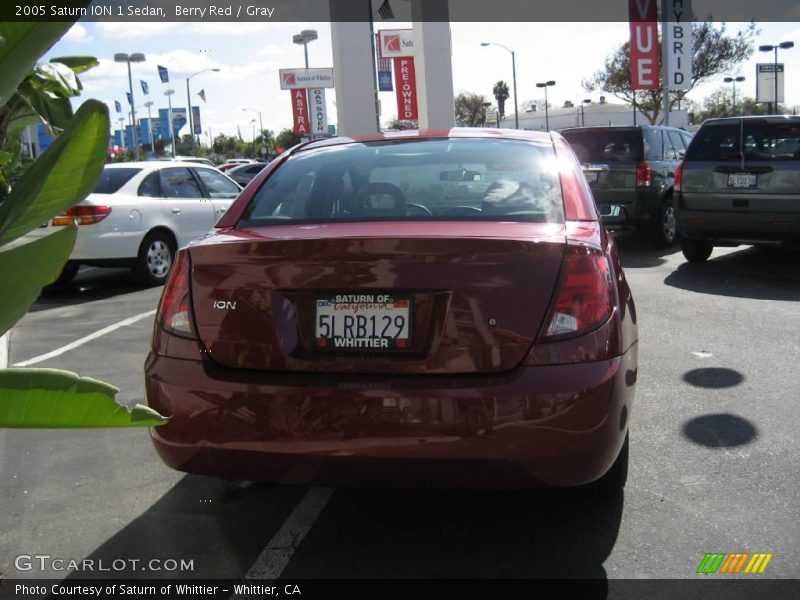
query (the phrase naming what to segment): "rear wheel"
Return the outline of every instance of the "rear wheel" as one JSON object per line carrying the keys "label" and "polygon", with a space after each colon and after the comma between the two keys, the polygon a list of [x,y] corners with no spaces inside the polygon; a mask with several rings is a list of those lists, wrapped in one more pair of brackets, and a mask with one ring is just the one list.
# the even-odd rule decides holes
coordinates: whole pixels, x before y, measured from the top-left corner
{"label": "rear wheel", "polygon": [[688,238],[685,238],[682,243],[682,252],[686,259],[691,263],[701,263],[706,261],[710,256],[713,250],[713,245],[709,242]]}
{"label": "rear wheel", "polygon": [[664,201],[659,212],[659,217],[652,232],[655,245],[660,248],[670,247],[674,244],[678,236],[678,229],[677,214],[674,206],[672,197],[668,196]]}
{"label": "rear wheel", "polygon": [[140,248],[133,271],[138,280],[143,284],[152,286],[161,285],[165,282],[174,261],[175,249],[175,243],[168,234],[158,231],[153,231],[146,236]]}
{"label": "rear wheel", "polygon": [[588,491],[595,496],[609,497],[618,495],[623,491],[627,481],[629,457],[629,432],[614,463],[608,471],[598,480],[588,485]]}

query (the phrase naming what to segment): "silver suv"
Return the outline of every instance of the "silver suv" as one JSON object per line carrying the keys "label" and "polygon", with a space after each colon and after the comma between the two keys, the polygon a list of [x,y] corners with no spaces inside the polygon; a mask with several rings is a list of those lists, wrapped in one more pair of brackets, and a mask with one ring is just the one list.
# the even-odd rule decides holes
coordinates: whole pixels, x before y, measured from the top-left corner
{"label": "silver suv", "polygon": [[695,135],[676,173],[675,190],[678,206],[678,221],[683,236],[682,251],[689,262],[704,262],[710,255],[714,246],[735,246],[741,244],[767,244],[796,243],[800,241],[800,116],[755,116],[706,120]]}

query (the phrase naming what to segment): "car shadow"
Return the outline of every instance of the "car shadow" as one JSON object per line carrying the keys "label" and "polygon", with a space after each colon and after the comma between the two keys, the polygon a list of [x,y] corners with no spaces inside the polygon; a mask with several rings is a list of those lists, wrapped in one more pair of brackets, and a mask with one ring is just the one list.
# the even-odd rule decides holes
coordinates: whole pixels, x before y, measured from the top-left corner
{"label": "car shadow", "polygon": [[37,300],[30,308],[30,312],[35,312],[100,300],[143,290],[147,288],[136,281],[130,269],[90,268],[81,269],[72,281],[65,283],[56,283],[45,287]]}
{"label": "car shadow", "polygon": [[615,545],[622,516],[623,496],[601,499],[573,491],[543,492],[507,492],[338,490],[284,571],[284,577],[395,579],[508,579],[579,578],[603,582],[598,591],[607,591],[607,575],[602,565]]}
{"label": "car shadow", "polygon": [[[575,578],[596,580],[584,598],[606,598],[608,585],[603,564],[616,543],[622,516],[624,495],[601,499],[574,491],[538,492],[496,492],[373,490],[338,489],[281,574],[282,579],[500,579]],[[193,571],[143,571],[142,563],[102,574],[102,578],[242,578],[309,488],[299,486],[256,484],[232,492],[213,479],[188,474],[147,510],[86,557],[97,565],[112,565],[126,559],[193,561]],[[66,580],[97,578],[97,572],[73,572]]]}
{"label": "car shadow", "polygon": [[768,300],[785,300],[796,301],[800,300],[800,270],[797,265],[800,260],[800,253],[797,249],[756,247],[747,247],[743,249],[712,258],[705,263],[696,264],[684,263],[666,277],[664,283],[669,286],[705,294]]}
{"label": "car shadow", "polygon": [[627,232],[614,234],[620,253],[620,260],[624,269],[657,267],[667,262],[665,257],[680,251],[680,247],[676,244],[666,248],[655,248],[652,240],[645,234],[641,232]]}

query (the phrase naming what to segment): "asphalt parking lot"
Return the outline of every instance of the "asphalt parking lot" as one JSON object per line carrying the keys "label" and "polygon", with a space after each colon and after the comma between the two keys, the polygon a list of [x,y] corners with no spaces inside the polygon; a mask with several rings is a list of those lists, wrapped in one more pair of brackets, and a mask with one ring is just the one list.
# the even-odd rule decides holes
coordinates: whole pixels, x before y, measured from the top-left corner
{"label": "asphalt parking lot", "polygon": [[[28,571],[17,568],[15,556],[38,554],[77,560],[168,559],[192,561],[192,569],[178,573],[129,567],[103,576],[240,578],[249,573],[292,578],[536,578],[540,577],[637,578],[698,578],[695,570],[706,552],[767,552],[775,554],[762,578],[800,578],[800,488],[797,484],[800,416],[800,253],[744,247],[716,250],[707,265],[686,265],[678,248],[656,252],[636,237],[619,240],[639,317],[639,377],[631,427],[631,470],[624,497],[604,502],[566,492],[434,492],[312,488],[258,484],[229,488],[217,480],[174,472],[161,464],[145,430],[0,431],[0,571],[10,578],[65,577],[71,573],[33,564]],[[12,332],[10,364],[31,360],[133,316],[140,319],[43,361],[35,366],[64,368],[116,384],[121,402],[142,401],[143,369],[160,289],[141,289],[125,271],[92,269],[81,272],[73,284],[48,290]]]}

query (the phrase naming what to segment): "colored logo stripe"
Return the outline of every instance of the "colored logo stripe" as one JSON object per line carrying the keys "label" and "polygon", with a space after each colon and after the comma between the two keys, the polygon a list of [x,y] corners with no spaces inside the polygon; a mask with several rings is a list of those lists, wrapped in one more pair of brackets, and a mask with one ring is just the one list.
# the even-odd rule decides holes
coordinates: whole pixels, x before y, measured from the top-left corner
{"label": "colored logo stripe", "polygon": [[755,553],[742,552],[738,553],[706,553],[700,564],[695,572],[703,574],[713,574],[718,572],[723,574],[740,573],[744,566],[744,573],[760,574],[764,572],[767,566],[773,557],[773,553]]}

